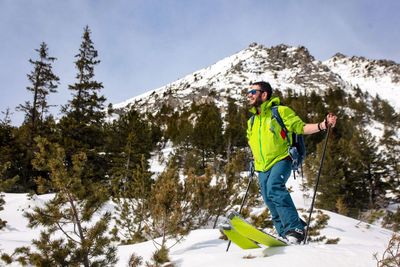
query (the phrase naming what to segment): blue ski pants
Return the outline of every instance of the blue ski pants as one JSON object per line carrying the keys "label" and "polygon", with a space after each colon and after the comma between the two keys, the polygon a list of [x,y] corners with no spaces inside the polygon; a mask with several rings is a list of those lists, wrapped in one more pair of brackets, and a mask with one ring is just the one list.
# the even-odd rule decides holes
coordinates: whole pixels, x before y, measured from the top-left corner
{"label": "blue ski pants", "polygon": [[269,170],[265,172],[259,172],[258,175],[260,188],[263,199],[270,211],[275,228],[281,237],[285,237],[287,231],[296,229],[304,230],[304,225],[298,214],[297,210],[289,193],[285,185],[291,173],[291,161],[286,159],[278,162]]}

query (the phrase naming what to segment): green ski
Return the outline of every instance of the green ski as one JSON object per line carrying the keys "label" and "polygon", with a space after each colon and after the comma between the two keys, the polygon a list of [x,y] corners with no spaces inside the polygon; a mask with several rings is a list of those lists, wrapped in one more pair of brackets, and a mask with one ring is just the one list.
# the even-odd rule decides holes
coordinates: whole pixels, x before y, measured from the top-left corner
{"label": "green ski", "polygon": [[224,224],[221,224],[219,227],[220,229],[228,238],[231,241],[241,248],[244,249],[249,249],[260,248],[260,246],[258,245],[253,241],[245,237],[238,233],[234,227],[228,223]]}
{"label": "green ski", "polygon": [[270,247],[283,246],[289,245],[286,242],[274,236],[259,230],[244,219],[236,211],[232,211],[228,216],[230,223],[233,227],[240,235],[245,237],[256,242]]}

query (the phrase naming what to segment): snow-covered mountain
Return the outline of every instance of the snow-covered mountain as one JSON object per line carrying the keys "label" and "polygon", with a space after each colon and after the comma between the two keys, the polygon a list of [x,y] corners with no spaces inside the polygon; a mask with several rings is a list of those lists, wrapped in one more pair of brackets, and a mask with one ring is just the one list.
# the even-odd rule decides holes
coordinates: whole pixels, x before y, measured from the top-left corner
{"label": "snow-covered mountain", "polygon": [[217,104],[222,109],[227,106],[227,97],[240,100],[251,82],[262,80],[270,82],[273,87],[284,93],[289,89],[299,93],[308,93],[312,91],[320,93],[329,88],[342,88],[351,94],[352,88],[357,87],[373,96],[377,94],[394,106],[396,110],[400,110],[400,65],[392,61],[382,60],[371,60],[361,57],[347,57],[341,54],[337,54],[328,60],[323,62],[316,60],[305,47],[293,47],[285,45],[281,45],[269,48],[259,44],[253,43],[249,47],[210,66],[188,75],[176,81],[113,106],[119,111],[129,106],[134,106],[140,112],[154,112],[159,110],[162,102],[177,109],[190,105],[194,101],[199,103],[209,101],[213,98]]}
{"label": "snow-covered mountain", "polygon": [[323,63],[333,72],[341,76],[341,78],[355,87],[359,87],[362,91],[366,91],[373,96],[378,95],[383,99],[388,100],[390,104],[396,108],[396,110],[400,110],[400,64],[395,63],[394,61],[382,60],[369,60],[363,57],[347,57],[339,53]]}

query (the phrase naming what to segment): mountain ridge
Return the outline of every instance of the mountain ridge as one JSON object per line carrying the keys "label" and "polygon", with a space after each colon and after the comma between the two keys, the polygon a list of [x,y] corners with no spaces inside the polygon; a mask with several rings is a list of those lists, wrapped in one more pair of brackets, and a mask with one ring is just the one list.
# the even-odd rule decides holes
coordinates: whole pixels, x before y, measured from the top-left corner
{"label": "mountain ridge", "polygon": [[140,112],[157,112],[161,108],[160,101],[178,110],[189,105],[193,102],[200,103],[210,101],[212,96],[219,101],[218,105],[222,110],[227,107],[227,98],[229,97],[237,101],[241,99],[251,83],[260,80],[264,80],[270,82],[273,88],[279,90],[285,94],[290,90],[299,93],[307,94],[313,91],[321,93],[330,88],[341,88],[351,93],[353,88],[359,88],[363,91],[378,95],[389,102],[396,110],[400,110],[400,79],[400,64],[389,60],[373,60],[355,56],[349,57],[339,53],[325,61],[316,61],[305,46],[290,46],[283,44],[269,48],[253,42],[246,48],[207,67],[194,72],[166,85],[114,105],[116,111],[122,111],[133,105]]}

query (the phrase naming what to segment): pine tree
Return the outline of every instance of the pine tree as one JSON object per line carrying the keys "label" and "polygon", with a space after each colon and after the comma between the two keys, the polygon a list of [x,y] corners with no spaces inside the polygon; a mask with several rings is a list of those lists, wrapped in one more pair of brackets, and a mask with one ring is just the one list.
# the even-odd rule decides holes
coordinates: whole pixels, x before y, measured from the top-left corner
{"label": "pine tree", "polygon": [[113,230],[114,237],[124,244],[128,244],[145,241],[148,238],[149,202],[152,181],[151,174],[148,170],[148,160],[150,156],[150,152],[152,148],[152,141],[151,130],[147,122],[143,120],[138,112],[133,108],[127,112],[121,115],[118,119],[107,125],[107,142],[106,149],[110,163],[111,168],[109,172],[111,180],[113,200],[116,204],[117,213],[115,219],[116,224]]}
{"label": "pine tree", "polygon": [[189,172],[192,172],[197,175],[200,175],[204,173],[204,171],[202,163],[202,158],[201,154],[199,150],[195,148],[185,148],[183,147],[178,149],[176,154],[183,169],[183,173],[187,176]]}
{"label": "pine tree", "polygon": [[262,229],[266,228],[273,229],[273,223],[271,217],[271,215],[268,208],[265,208],[263,212],[257,216],[256,215],[252,215],[251,218],[253,225],[258,228]]}
{"label": "pine tree", "polygon": [[153,182],[151,178],[151,174],[148,170],[148,164],[143,156],[141,162],[133,169],[123,170],[119,175],[115,176],[112,181],[113,191],[113,199],[116,204],[116,209],[115,226],[113,230],[113,233],[117,240],[121,241],[122,244],[131,244],[147,240],[149,233],[150,216],[149,209],[149,203],[151,195],[151,186]]}
{"label": "pine tree", "polygon": [[7,114],[5,118],[0,120],[0,164],[3,164],[10,160],[10,158],[12,155],[12,147],[9,145],[12,145],[13,138],[12,134],[13,128],[10,124],[9,115],[9,110],[7,110]]}
{"label": "pine tree", "polygon": [[369,197],[368,198],[368,202],[369,208],[383,207],[387,186],[384,180],[388,172],[386,165],[381,153],[379,152],[376,140],[370,133],[370,132],[361,128],[357,131],[355,133],[352,139],[355,141],[351,143],[349,154],[350,152],[353,157],[353,162],[358,163],[357,168],[352,168],[357,170],[360,175],[363,182],[363,186],[367,189]]}
{"label": "pine tree", "polygon": [[68,105],[64,106],[63,110],[66,115],[61,121],[64,138],[69,138],[71,143],[72,148],[87,148],[91,149],[99,146],[103,144],[102,131],[101,129],[105,116],[104,108],[105,96],[99,96],[99,92],[103,87],[102,83],[95,80],[94,67],[101,62],[97,58],[99,53],[95,49],[91,37],[91,32],[88,26],[86,26],[83,34],[82,41],[79,52],[76,56],[75,66],[78,72],[76,76],[77,81],[68,87],[73,93],[73,98]]}
{"label": "pine tree", "polygon": [[101,62],[97,59],[98,53],[94,46],[91,37],[91,32],[88,26],[85,26],[79,51],[76,57],[75,65],[77,70],[76,80],[78,81],[68,87],[72,92],[73,98],[61,109],[65,115],[60,121],[59,125],[61,130],[62,138],[61,143],[66,150],[67,156],[69,158],[78,151],[84,150],[88,158],[87,166],[85,168],[85,176],[92,180],[95,176],[101,179],[105,177],[108,166],[107,161],[101,152],[103,150],[105,139],[103,127],[105,116],[104,107],[105,97],[98,94],[103,87],[102,83],[95,80],[94,68]]}
{"label": "pine tree", "polygon": [[332,87],[334,88],[330,88],[325,92],[324,97],[324,104],[325,102],[329,111],[334,113],[337,114],[338,112],[339,107],[348,106],[347,95],[347,94],[342,88],[338,87]]}
{"label": "pine tree", "polygon": [[98,93],[103,87],[102,83],[94,80],[94,67],[101,62],[97,59],[98,53],[91,39],[91,32],[88,26],[85,26],[82,41],[78,54],[74,57],[76,57],[75,65],[78,72],[76,76],[77,82],[69,86],[69,89],[74,92],[73,97],[68,106],[67,114],[74,118],[78,124],[83,125],[86,123],[98,126],[103,122],[105,114],[104,113],[104,108],[105,96],[99,96]]}
{"label": "pine tree", "polygon": [[[9,109],[7,109],[6,112],[1,112],[5,115],[4,119],[0,119],[0,166],[3,166],[4,168],[1,173],[1,180],[3,181],[9,179],[18,175],[19,171],[20,161],[19,159],[22,151],[19,151],[16,142],[15,134],[16,128],[11,125],[10,114]],[[23,189],[17,185],[10,188],[13,191],[18,191],[18,189]]]}
{"label": "pine tree", "polygon": [[245,114],[244,110],[238,107],[235,103],[233,99],[228,99],[228,106],[227,113],[225,117],[226,125],[224,133],[224,139],[226,150],[227,157],[227,161],[229,161],[231,155],[236,148],[240,147],[244,147],[247,145],[246,134],[247,121],[244,115]]}
{"label": "pine tree", "polygon": [[[244,163],[246,162],[244,153],[237,151],[232,156],[229,162],[225,165],[224,172],[225,175],[216,176],[216,180],[215,184],[211,187],[211,194],[213,201],[211,208],[212,208],[211,212],[213,216],[215,216],[214,224],[214,228],[216,227],[218,220],[220,216],[226,214],[230,210],[236,205],[240,204],[240,200],[239,196],[242,192],[246,190],[245,185],[249,181],[246,179],[241,179],[240,174],[245,169]],[[253,201],[250,199],[258,194],[249,194],[247,201],[247,205]]]}
{"label": "pine tree", "polygon": [[354,93],[354,97],[349,97],[349,108],[350,108],[355,111],[353,117],[351,118],[364,125],[370,121],[372,113],[370,109],[368,107],[368,100],[369,96],[368,92],[364,93],[361,90],[358,86],[353,88]]}
{"label": "pine tree", "polygon": [[336,208],[339,214],[346,216],[348,215],[348,211],[349,212],[347,207],[345,203],[344,202],[344,197],[342,196],[338,198],[336,204]]}
{"label": "pine tree", "polygon": [[[336,207],[336,200],[341,194],[342,196],[345,185],[345,179],[347,167],[347,163],[345,159],[344,160],[341,153],[342,145],[339,143],[343,140],[336,142],[332,136],[331,137],[328,143],[323,167],[320,178],[318,190],[319,192],[316,202],[317,207],[329,210],[334,211]],[[313,188],[320,163],[323,146],[323,141],[317,147],[315,154],[309,155],[305,163],[305,171],[309,187]]]}
{"label": "pine tree", "polygon": [[376,96],[372,102],[372,106],[374,119],[385,123],[390,125],[391,124],[398,127],[400,126],[400,114],[396,113],[394,108],[389,104],[387,100],[382,100],[377,94]]}
{"label": "pine tree", "polygon": [[[110,212],[102,212],[101,209],[107,199],[106,189],[98,183],[85,183],[82,179],[83,168],[86,163],[86,157],[84,153],[73,154],[71,167],[65,164],[66,160],[64,149],[57,145],[51,144],[45,139],[37,138],[38,152],[33,162],[35,168],[48,171],[50,175],[50,181],[38,177],[38,181],[40,192],[46,192],[50,189],[56,192],[54,198],[45,203],[43,207],[36,207],[24,214],[29,222],[28,226],[32,228],[40,226],[44,228],[39,238],[31,241],[37,250],[32,251],[27,247],[23,247],[16,250],[16,254],[20,255],[19,260],[38,266],[73,266],[82,265],[86,267],[91,266],[108,266],[116,263],[116,248],[110,243],[110,239],[106,234],[111,217]],[[100,216],[97,220],[95,216]]]}
{"label": "pine tree", "polygon": [[191,141],[191,137],[193,133],[193,126],[189,118],[193,114],[189,111],[184,111],[180,113],[175,111],[169,118],[165,118],[166,124],[166,130],[165,132],[166,138],[171,139],[175,145],[182,145],[187,148],[190,146]]}
{"label": "pine tree", "polygon": [[[211,174],[211,170],[207,169],[206,174],[201,176],[196,176],[191,171],[182,183],[180,179],[178,169],[175,163],[174,156],[165,170],[156,180],[151,192],[150,212],[152,221],[151,230],[153,241],[159,249],[165,248],[167,250],[178,242],[193,229],[197,228],[208,222],[210,217],[209,208],[211,204],[212,195],[210,191]],[[173,240],[177,241],[173,244],[166,244],[167,240]],[[155,238],[161,238],[161,241],[156,241]]]}
{"label": "pine tree", "polygon": [[49,110],[49,105],[47,101],[48,94],[57,92],[59,78],[53,73],[52,64],[57,58],[49,56],[47,44],[42,42],[39,49],[35,49],[39,54],[39,60],[34,60],[30,59],[29,62],[34,66],[34,70],[28,75],[28,78],[31,83],[26,89],[33,94],[32,104],[29,100],[23,105],[19,105],[18,109],[25,112],[25,123],[29,125],[30,129],[30,137],[29,141],[32,146],[33,144],[33,140],[36,135],[40,134],[40,124],[45,120],[45,115]]}
{"label": "pine tree", "polygon": [[[10,165],[9,161],[5,164],[0,164],[0,211],[4,209],[3,207],[5,203],[3,192],[7,191],[17,182],[18,178],[18,176],[13,177],[12,179],[8,179],[7,177],[4,177],[5,174]],[[5,221],[0,218],[0,230],[6,226],[7,221]]]}
{"label": "pine tree", "polygon": [[111,160],[113,162],[111,166],[112,170],[110,171],[113,173],[119,169],[123,168],[131,171],[136,165],[141,164],[142,155],[147,160],[150,156],[150,152],[153,146],[151,135],[151,130],[147,122],[142,119],[140,114],[134,109],[132,109],[121,115],[118,120],[116,120],[107,126],[106,134],[107,138],[105,150],[110,154]]}
{"label": "pine tree", "polygon": [[329,215],[328,215],[324,213],[320,210],[316,210],[316,211],[313,215],[310,222],[310,226],[308,230],[308,242],[321,242],[325,240],[326,240],[325,243],[328,244],[337,244],[339,240],[339,238],[335,239],[329,239],[328,240],[326,236],[321,236],[320,230],[321,230],[326,227],[330,218]]}
{"label": "pine tree", "polygon": [[194,146],[200,150],[202,154],[202,159],[203,169],[207,168],[206,167],[206,162],[212,155],[214,158],[214,163],[216,163],[216,156],[222,151],[223,145],[222,125],[222,121],[220,113],[218,109],[214,103],[211,104],[205,104],[200,107],[200,114],[194,127],[192,139]]}
{"label": "pine tree", "polygon": [[[183,187],[179,180],[178,170],[171,161],[170,165],[167,168],[157,179],[152,189],[150,207],[151,217],[153,221],[151,229],[153,237],[153,242],[157,245],[159,249],[166,247],[167,238],[175,238],[178,243],[180,239],[189,232],[189,228],[182,224],[182,217],[184,213],[182,209],[182,198]],[[161,237],[161,242],[154,241],[157,237]]]}
{"label": "pine tree", "polygon": [[[328,143],[324,164],[320,178],[319,193],[316,206],[333,211],[338,211],[338,199],[341,199],[341,206],[347,207],[349,216],[357,217],[360,211],[364,211],[369,208],[374,208],[383,205],[384,201],[385,190],[388,186],[383,181],[387,174],[386,166],[375,144],[374,138],[370,135],[368,131],[355,127],[351,127],[352,121],[341,121],[341,125],[333,133]],[[311,178],[315,177],[319,166],[322,148],[322,143],[318,145],[316,156],[308,159],[306,162],[306,172],[311,186],[316,182]],[[347,133],[344,128],[353,129]],[[339,130],[342,134],[335,134]]]}
{"label": "pine tree", "polygon": [[25,112],[25,121],[18,131],[18,148],[22,151],[24,156],[20,161],[19,171],[20,181],[24,191],[35,188],[33,180],[37,173],[32,169],[31,161],[33,158],[33,150],[35,145],[33,141],[35,137],[40,135],[44,136],[50,132],[47,121],[53,118],[45,116],[48,112],[50,106],[47,101],[48,94],[57,92],[59,78],[53,73],[53,68],[52,64],[57,58],[49,56],[47,44],[43,42],[40,46],[40,48],[35,50],[39,53],[39,59],[35,60],[30,59],[29,61],[33,66],[33,71],[27,76],[31,84],[26,88],[33,96],[32,102],[28,101],[24,104],[19,105],[17,109],[21,111]]}
{"label": "pine tree", "polygon": [[197,229],[207,224],[210,220],[215,200],[213,196],[214,191],[212,189],[211,182],[214,177],[211,167],[207,167],[203,175],[197,175],[191,170],[188,171],[188,174],[184,181],[183,196],[183,201],[187,203],[185,206],[188,212],[185,213],[183,217],[184,224],[190,225],[190,229]]}
{"label": "pine tree", "polygon": [[394,128],[386,126],[382,137],[379,143],[384,147],[382,150],[383,161],[385,162],[387,169],[388,184],[389,184],[394,195],[398,199],[393,199],[398,202],[400,194],[400,161],[398,156],[400,153],[400,140],[398,139]]}

